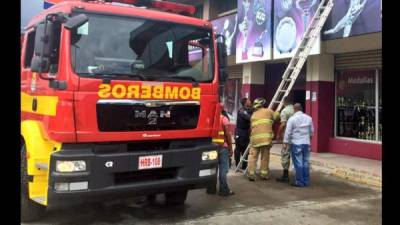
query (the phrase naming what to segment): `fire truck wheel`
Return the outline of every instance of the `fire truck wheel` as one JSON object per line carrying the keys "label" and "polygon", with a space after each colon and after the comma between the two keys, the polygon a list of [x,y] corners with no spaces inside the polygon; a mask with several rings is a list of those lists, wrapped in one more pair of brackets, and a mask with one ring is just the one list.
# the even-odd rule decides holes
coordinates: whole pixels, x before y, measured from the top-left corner
{"label": "fire truck wheel", "polygon": [[149,195],[147,196],[147,200],[150,204],[154,204],[156,200],[156,195]]}
{"label": "fire truck wheel", "polygon": [[46,208],[46,207],[35,202],[29,199],[29,193],[28,188],[29,178],[27,173],[27,169],[26,150],[24,143],[21,148],[21,221],[24,222],[34,221],[40,219],[44,215]]}
{"label": "fire truck wheel", "polygon": [[165,193],[166,203],[168,205],[183,205],[186,200],[188,191],[186,190],[182,191],[171,192]]}

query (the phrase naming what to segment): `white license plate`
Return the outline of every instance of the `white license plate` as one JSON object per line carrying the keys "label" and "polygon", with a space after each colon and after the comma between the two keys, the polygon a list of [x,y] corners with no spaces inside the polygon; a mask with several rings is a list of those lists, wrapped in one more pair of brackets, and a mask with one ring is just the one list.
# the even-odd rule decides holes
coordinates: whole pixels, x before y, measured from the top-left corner
{"label": "white license plate", "polygon": [[150,156],[140,156],[138,162],[138,168],[139,170],[144,169],[161,168],[162,168],[162,155],[152,155]]}

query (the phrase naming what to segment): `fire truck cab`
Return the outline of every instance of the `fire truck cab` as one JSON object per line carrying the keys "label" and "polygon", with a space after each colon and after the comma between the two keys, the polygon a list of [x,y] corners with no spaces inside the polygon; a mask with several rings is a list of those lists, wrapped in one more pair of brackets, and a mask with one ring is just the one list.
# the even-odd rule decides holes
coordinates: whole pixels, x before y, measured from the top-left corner
{"label": "fire truck cab", "polygon": [[71,205],[88,201],[96,201],[133,196],[152,196],[164,193],[168,204],[184,204],[189,189],[203,188],[216,189],[217,146],[211,140],[218,132],[220,110],[219,99],[219,85],[225,80],[226,52],[224,41],[217,42],[217,35],[213,33],[210,22],[186,16],[194,13],[194,7],[161,1],[118,0],[110,1],[76,1],[70,0],[54,5],[32,19],[26,28],[22,39],[21,70],[21,216],[23,221],[35,220],[41,217],[47,208]]}

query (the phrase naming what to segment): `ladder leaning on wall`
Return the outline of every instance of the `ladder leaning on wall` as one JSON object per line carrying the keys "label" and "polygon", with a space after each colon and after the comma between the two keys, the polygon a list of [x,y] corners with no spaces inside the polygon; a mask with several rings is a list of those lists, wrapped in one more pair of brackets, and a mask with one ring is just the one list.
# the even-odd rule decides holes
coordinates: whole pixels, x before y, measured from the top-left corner
{"label": "ladder leaning on wall", "polygon": [[[299,45],[289,63],[282,77],[282,80],[268,107],[275,111],[280,111],[283,105],[284,98],[288,96],[306,60],[309,55],[315,41],[318,38],[324,24],[334,5],[333,0],[321,0],[317,10],[308,26],[307,30],[303,35],[302,39]],[[250,149],[250,144],[249,144],[240,160],[238,165],[235,170],[235,172],[240,171],[246,174],[247,168],[244,170],[241,169],[243,162],[249,162],[246,159]]]}

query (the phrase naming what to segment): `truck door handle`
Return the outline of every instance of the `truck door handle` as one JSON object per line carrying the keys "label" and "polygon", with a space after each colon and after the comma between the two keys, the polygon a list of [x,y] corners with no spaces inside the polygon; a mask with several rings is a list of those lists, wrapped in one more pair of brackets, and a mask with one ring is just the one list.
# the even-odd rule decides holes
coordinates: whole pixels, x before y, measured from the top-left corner
{"label": "truck door handle", "polygon": [[37,110],[37,100],[35,97],[32,102],[32,110],[35,111]]}

